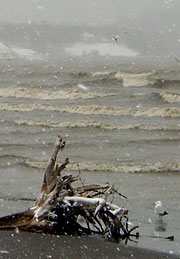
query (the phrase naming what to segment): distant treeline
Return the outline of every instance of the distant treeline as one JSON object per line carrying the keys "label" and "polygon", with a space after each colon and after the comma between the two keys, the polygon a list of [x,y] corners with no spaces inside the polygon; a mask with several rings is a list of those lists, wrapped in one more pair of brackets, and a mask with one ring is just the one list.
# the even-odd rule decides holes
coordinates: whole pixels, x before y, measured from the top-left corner
{"label": "distant treeline", "polygon": [[93,40],[98,42],[103,37],[105,37],[111,41],[113,36],[117,33],[117,29],[112,26],[108,27],[106,26],[102,27],[84,26],[54,25],[45,22],[37,24],[38,23],[30,23],[16,24],[4,23],[0,25],[0,42],[1,42],[10,47],[13,45],[23,48],[30,48],[34,50],[43,52],[45,51],[52,50],[52,48],[56,49],[64,45],[71,45],[79,41],[81,41],[84,39],[82,37],[83,33],[93,34],[94,36]]}
{"label": "distant treeline", "polygon": [[83,35],[84,33],[94,36],[87,38],[87,41],[100,42],[106,41],[112,42],[112,38],[116,35],[119,35],[119,44],[125,45],[143,55],[151,56],[168,55],[176,55],[175,51],[179,42],[172,37],[169,37],[167,28],[162,27],[162,31],[155,27],[151,28],[150,24],[146,24],[147,30],[143,29],[140,20],[137,26],[128,23],[121,23],[115,25],[111,24],[107,26],[93,26],[83,25],[79,26],[65,25],[54,25],[46,22],[36,23],[31,22],[19,24],[4,23],[0,24],[0,42],[4,43],[6,46],[10,47],[14,46],[22,48],[28,48],[40,52],[48,52],[56,54],[60,48],[63,53],[63,46],[69,46],[84,40]]}

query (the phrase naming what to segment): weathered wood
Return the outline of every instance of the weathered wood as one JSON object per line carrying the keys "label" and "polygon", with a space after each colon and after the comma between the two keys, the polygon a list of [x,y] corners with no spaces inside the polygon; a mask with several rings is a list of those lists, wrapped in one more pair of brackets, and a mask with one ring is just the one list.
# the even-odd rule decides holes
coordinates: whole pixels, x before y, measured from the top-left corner
{"label": "weathered wood", "polygon": [[128,228],[128,213],[127,209],[118,206],[107,201],[110,194],[118,194],[123,197],[125,197],[114,189],[113,185],[107,184],[97,184],[81,185],[77,187],[73,187],[73,183],[80,180],[80,176],[64,175],[62,177],[61,172],[65,169],[69,162],[68,158],[60,165],[56,164],[58,152],[64,149],[65,145],[65,141],[58,135],[52,154],[45,172],[40,194],[33,206],[24,212],[6,216],[0,218],[0,229],[20,228],[20,230],[29,231],[49,233],[68,234],[86,234],[99,233],[106,237],[116,240],[130,238],[132,230],[136,229],[136,227],[130,230]]}

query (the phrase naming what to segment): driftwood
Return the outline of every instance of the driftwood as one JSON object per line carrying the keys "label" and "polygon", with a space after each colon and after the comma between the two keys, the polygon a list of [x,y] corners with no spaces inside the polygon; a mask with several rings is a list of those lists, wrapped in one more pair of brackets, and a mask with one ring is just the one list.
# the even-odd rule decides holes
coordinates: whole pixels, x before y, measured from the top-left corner
{"label": "driftwood", "polygon": [[138,237],[138,233],[134,234],[130,233],[137,228],[137,226],[129,229],[128,222],[128,210],[120,207],[107,201],[108,196],[115,193],[125,197],[114,189],[113,185],[107,184],[101,185],[97,184],[85,185],[81,182],[80,186],[74,188],[73,183],[80,181],[80,175],[76,176],[68,175],[62,176],[61,173],[65,168],[69,162],[68,158],[60,165],[56,164],[57,155],[65,146],[65,141],[58,137],[55,144],[53,152],[45,172],[40,195],[32,207],[23,212],[5,216],[0,218],[0,229],[12,229],[17,228],[24,231],[41,232],[45,233],[78,235],[85,234],[101,234],[105,237],[118,241],[122,239],[128,240],[132,236]]}

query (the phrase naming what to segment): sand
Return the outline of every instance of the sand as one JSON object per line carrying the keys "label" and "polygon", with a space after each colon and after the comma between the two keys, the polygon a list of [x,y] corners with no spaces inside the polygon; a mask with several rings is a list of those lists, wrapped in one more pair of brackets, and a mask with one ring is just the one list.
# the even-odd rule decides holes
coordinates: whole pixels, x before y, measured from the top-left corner
{"label": "sand", "polygon": [[170,254],[160,253],[150,250],[133,247],[129,246],[131,245],[126,246],[122,243],[123,244],[118,244],[103,240],[102,238],[81,236],[83,237],[62,236],[39,234],[15,231],[1,231],[0,238],[0,258],[67,258],[65,259],[72,258],[74,259],[77,258],[119,258],[127,259],[125,258],[150,258],[156,258],[154,259],[163,258],[180,258],[180,257]]}

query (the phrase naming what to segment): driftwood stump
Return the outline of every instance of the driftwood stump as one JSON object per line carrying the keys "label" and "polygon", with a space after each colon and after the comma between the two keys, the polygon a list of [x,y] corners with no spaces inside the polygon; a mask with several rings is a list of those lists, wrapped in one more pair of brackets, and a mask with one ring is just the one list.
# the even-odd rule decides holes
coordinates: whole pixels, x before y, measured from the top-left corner
{"label": "driftwood stump", "polygon": [[[51,157],[45,172],[40,195],[32,207],[23,212],[5,216],[0,218],[0,229],[11,229],[18,228],[19,230],[57,234],[69,234],[73,235],[90,234],[102,234],[103,236],[117,241],[123,239],[127,240],[132,236],[138,237],[138,232],[134,235],[130,233],[138,227],[134,227],[129,230],[128,225],[127,209],[118,207],[118,206],[107,201],[107,197],[112,194],[117,192],[112,185],[108,184],[100,185],[96,184],[86,185],[82,184],[77,187],[73,187],[73,183],[80,180],[80,176],[65,175],[61,175],[62,170],[66,167],[69,162],[68,158],[60,165],[56,164],[57,155],[65,146],[65,141],[63,141],[61,137],[58,137],[55,144]],[[124,196],[119,193],[119,195]]]}

